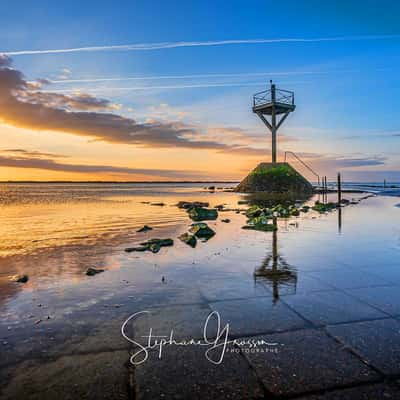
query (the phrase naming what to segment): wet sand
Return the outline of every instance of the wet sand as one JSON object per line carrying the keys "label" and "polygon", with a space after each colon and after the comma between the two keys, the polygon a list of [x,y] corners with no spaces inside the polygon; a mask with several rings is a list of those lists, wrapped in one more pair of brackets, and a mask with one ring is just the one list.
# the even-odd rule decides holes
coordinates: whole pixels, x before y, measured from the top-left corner
{"label": "wet sand", "polygon": [[[174,206],[179,200],[208,201],[211,206],[224,203],[233,208],[246,208],[237,202],[246,196],[219,191],[210,194],[198,186],[161,189],[118,190],[72,195],[62,201],[25,201],[2,206],[0,277],[0,331],[1,345],[0,376],[2,398],[46,399],[61,398],[183,398],[244,399],[277,396],[300,398],[358,398],[353,393],[374,393],[375,398],[399,396],[395,378],[400,374],[400,321],[400,271],[398,267],[400,236],[398,198],[377,196],[325,215],[312,212],[288,219],[279,219],[277,233],[242,230],[246,217],[233,211],[221,212],[217,220],[207,222],[217,235],[193,249],[176,238],[192,224],[185,211]],[[252,353],[244,347],[227,352],[222,363],[216,366],[206,359],[203,348],[168,346],[160,360],[152,350],[146,362],[135,367],[128,362],[134,346],[121,336],[121,325],[131,314],[144,310],[152,311],[150,315],[135,320],[127,326],[127,334],[138,339],[152,327],[159,335],[168,335],[172,328],[177,338],[201,338],[204,322],[211,311],[218,311],[224,324],[229,323],[230,338],[261,338],[278,344],[278,352]],[[159,253],[125,253],[124,249],[152,237],[172,237],[175,242],[173,247],[162,247]],[[29,274],[29,281],[25,284],[10,282],[9,275]],[[104,268],[106,272],[90,277],[84,275],[88,267]],[[145,224],[152,226],[152,231],[140,233],[135,231]],[[358,198],[364,195],[346,193],[345,198]],[[155,206],[148,203],[164,202],[166,206]],[[231,223],[222,223],[222,218],[229,218]]]}

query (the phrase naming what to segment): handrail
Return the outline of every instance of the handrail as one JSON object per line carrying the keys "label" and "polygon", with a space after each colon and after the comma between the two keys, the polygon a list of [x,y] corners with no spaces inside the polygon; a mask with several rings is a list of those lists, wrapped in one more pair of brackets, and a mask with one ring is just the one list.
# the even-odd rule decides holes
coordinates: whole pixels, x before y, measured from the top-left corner
{"label": "handrail", "polygon": [[311,172],[317,177],[318,181],[318,186],[320,186],[320,176],[309,166],[294,153],[295,152],[289,151],[285,151],[285,155],[284,160],[286,162],[288,152],[289,153],[292,155],[303,165]]}
{"label": "handrail", "polygon": [[253,96],[253,106],[261,105],[267,103],[273,103],[271,102],[280,103],[294,105],[294,92],[289,91],[280,89],[275,89],[275,100],[272,99],[272,92],[269,88],[268,90],[256,93]]}

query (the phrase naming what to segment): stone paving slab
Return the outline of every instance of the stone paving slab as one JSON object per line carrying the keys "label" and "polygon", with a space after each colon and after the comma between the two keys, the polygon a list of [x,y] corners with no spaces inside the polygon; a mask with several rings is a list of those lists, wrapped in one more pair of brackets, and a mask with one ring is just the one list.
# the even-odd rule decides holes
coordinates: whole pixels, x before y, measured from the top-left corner
{"label": "stone paving slab", "polygon": [[349,294],[375,307],[392,316],[400,316],[400,285],[398,286],[390,286],[375,288],[370,288],[354,289],[349,292]]}
{"label": "stone paving slab", "polygon": [[146,313],[141,315],[132,322],[134,340],[139,340],[139,343],[145,343],[147,339],[142,337],[149,334],[149,330],[152,329],[152,335],[163,336],[169,337],[172,329],[174,339],[199,339],[203,338],[203,330],[207,318],[212,311],[207,305],[185,305],[181,306],[171,306],[148,309]]}
{"label": "stone paving slab", "polygon": [[216,365],[207,360],[204,354],[206,349],[193,346],[182,347],[172,346],[166,346],[162,358],[158,360],[156,351],[150,352],[149,359],[135,368],[136,400],[173,399],[180,399],[203,400],[207,399],[220,400],[241,400],[264,399],[264,390],[245,358],[239,353],[226,352],[222,364]]}
{"label": "stone paving slab", "polygon": [[333,290],[324,292],[312,293],[293,296],[288,296],[284,298],[284,302],[298,312],[302,316],[316,325],[323,325],[341,323],[371,319],[374,319],[387,317],[387,315],[360,301],[351,297],[340,291]]}
{"label": "stone paving slab", "polygon": [[270,393],[281,396],[290,396],[298,394],[364,382],[374,381],[380,378],[379,375],[334,340],[326,335],[325,331],[314,329],[305,329],[305,330],[258,336],[252,339],[263,340],[269,343],[278,343],[278,353],[247,352],[243,350],[244,354]]}
{"label": "stone paving slab", "polygon": [[369,385],[363,386],[340,390],[336,390],[331,392],[327,392],[319,395],[314,395],[297,398],[297,400],[400,400],[400,387],[396,385],[392,384],[378,383],[379,384]]}
{"label": "stone paving slab", "polygon": [[327,327],[328,332],[339,340],[345,345],[350,347],[366,361],[386,375],[396,375],[400,374],[400,322],[393,319],[387,319],[383,320],[379,320],[348,324]]}
{"label": "stone paving slab", "polygon": [[340,269],[339,271],[336,269],[328,270],[321,272],[314,272],[310,273],[310,277],[311,276],[320,280],[320,281],[330,285],[338,289],[348,289],[368,287],[373,287],[389,285],[390,281],[377,275],[376,275],[369,271],[362,271],[349,268],[350,269]]}
{"label": "stone paving slab", "polygon": [[210,303],[211,308],[215,311],[219,312],[224,327],[229,322],[229,330],[230,334],[236,336],[240,335],[244,336],[262,333],[276,332],[302,328],[310,325],[288,307],[280,301],[275,302],[272,298],[261,297],[252,299],[234,300]]}
{"label": "stone paving slab", "polygon": [[264,285],[257,283],[254,279],[244,277],[240,279],[216,279],[210,280],[201,287],[200,291],[207,301],[212,301],[232,299],[248,298],[262,296],[271,296],[271,294]]}
{"label": "stone paving slab", "polygon": [[[323,282],[313,277],[312,277],[310,273],[305,273],[301,272],[296,275],[296,281],[279,283],[276,292],[279,298],[281,296],[286,296],[295,295],[313,292],[326,291],[332,290],[335,288]],[[257,278],[257,282],[265,285],[269,291],[274,292],[274,284],[275,284],[273,279],[268,280],[261,276]]]}
{"label": "stone paving slab", "polygon": [[124,351],[102,353],[73,356],[64,356],[52,361],[41,362],[37,361],[26,361],[20,364],[13,372],[10,382],[5,388],[1,396],[1,400],[77,400],[96,400],[100,399],[123,400],[129,399],[129,378],[128,369],[125,365],[129,359],[129,353]]}

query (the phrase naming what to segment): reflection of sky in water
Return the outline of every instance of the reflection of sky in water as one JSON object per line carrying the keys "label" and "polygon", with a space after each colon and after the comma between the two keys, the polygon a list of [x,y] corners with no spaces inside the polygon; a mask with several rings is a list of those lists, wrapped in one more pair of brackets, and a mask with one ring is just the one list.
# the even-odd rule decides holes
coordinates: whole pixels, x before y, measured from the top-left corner
{"label": "reflection of sky in water", "polygon": [[[384,277],[386,268],[396,267],[400,251],[400,236],[398,199],[389,197],[370,198],[357,205],[345,207],[342,211],[342,232],[338,233],[338,212],[320,216],[313,212],[288,220],[280,220],[276,240],[277,270],[287,269],[281,284],[274,285],[276,275],[267,272],[264,281],[259,269],[273,269],[273,235],[269,232],[244,231],[240,229],[245,222],[245,216],[232,212],[220,213],[219,220],[208,223],[218,234],[206,243],[199,243],[194,250],[175,238],[186,231],[191,223],[185,211],[174,206],[179,200],[198,200],[209,201],[211,206],[224,203],[237,209],[241,196],[235,193],[218,192],[214,194],[202,191],[199,187],[159,192],[135,194],[123,195],[119,193],[98,196],[99,188],[88,201],[70,199],[64,202],[25,202],[15,205],[2,205],[0,230],[2,238],[0,268],[0,336],[7,339],[32,334],[25,327],[38,330],[58,328],[75,321],[103,321],[154,305],[200,303],[210,299],[251,297],[263,288],[279,297],[306,293],[329,284],[322,283],[324,274],[343,271],[348,277],[365,270],[370,274]],[[176,240],[173,247],[161,249],[159,253],[124,253],[124,248],[151,237],[171,237]],[[26,285],[9,282],[8,275],[28,273],[30,280]],[[86,277],[84,272],[90,265],[108,270],[94,277]],[[136,233],[137,228],[145,224],[153,226],[155,230],[145,233]],[[161,201],[167,205],[163,207],[142,203]],[[221,223],[221,218],[231,218],[231,223]],[[40,319],[44,321],[36,326],[34,322]],[[361,195],[345,195],[346,199]]]}

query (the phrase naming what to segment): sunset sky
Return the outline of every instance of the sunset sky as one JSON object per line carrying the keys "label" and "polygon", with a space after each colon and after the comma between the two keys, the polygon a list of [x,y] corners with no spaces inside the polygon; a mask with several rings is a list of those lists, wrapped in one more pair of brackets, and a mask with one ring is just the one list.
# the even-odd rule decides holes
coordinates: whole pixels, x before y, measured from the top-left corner
{"label": "sunset sky", "polygon": [[270,160],[270,134],[251,110],[252,94],[265,89],[272,78],[280,89],[294,90],[297,107],[278,133],[279,158],[287,150],[296,152],[320,174],[333,178],[339,170],[347,180],[378,181],[385,179],[400,182],[400,76],[400,3],[396,1],[307,1],[132,1],[77,1],[61,2],[39,1],[3,2],[0,35],[0,180],[239,180],[259,162]]}

